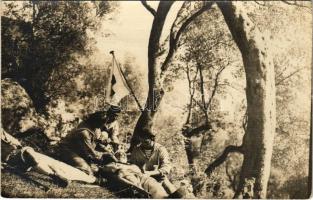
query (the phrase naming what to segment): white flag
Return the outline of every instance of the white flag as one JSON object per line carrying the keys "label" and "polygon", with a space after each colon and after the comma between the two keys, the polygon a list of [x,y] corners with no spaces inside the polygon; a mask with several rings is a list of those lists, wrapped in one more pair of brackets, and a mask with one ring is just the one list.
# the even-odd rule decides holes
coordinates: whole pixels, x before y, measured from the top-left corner
{"label": "white flag", "polygon": [[112,70],[113,70],[111,82],[110,101],[114,104],[118,104],[121,99],[130,93],[130,91],[127,85],[126,81],[123,76],[121,70],[117,64],[115,65],[113,65]]}

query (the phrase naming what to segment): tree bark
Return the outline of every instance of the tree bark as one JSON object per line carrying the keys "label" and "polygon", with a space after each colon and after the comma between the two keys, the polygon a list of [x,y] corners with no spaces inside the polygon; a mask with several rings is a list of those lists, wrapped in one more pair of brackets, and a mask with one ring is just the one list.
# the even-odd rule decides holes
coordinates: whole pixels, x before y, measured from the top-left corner
{"label": "tree bark", "polygon": [[[248,118],[247,130],[243,140],[243,147],[244,159],[241,171],[239,186],[236,192],[235,198],[241,197],[248,198],[266,198],[267,186],[270,173],[270,169],[274,136],[275,130],[276,117],[274,68],[272,59],[267,47],[266,40],[257,27],[249,18],[243,7],[243,2],[222,2],[217,4],[221,10],[225,20],[233,37],[241,52],[243,60],[246,76],[246,91]],[[245,186],[252,186],[251,192],[244,192]]]}
{"label": "tree bark", "polygon": [[[160,104],[164,94],[163,86],[162,86],[164,75],[175,52],[177,48],[177,45],[181,35],[185,30],[192,22],[196,18],[207,10],[212,6],[213,2],[204,2],[201,8],[192,14],[180,23],[177,22],[177,16],[172,26],[170,35],[169,48],[167,55],[163,61],[164,62],[157,62],[160,55],[159,51],[161,46],[160,41],[161,36],[164,24],[168,13],[171,7],[175,1],[160,1],[160,2],[156,11],[149,6],[147,4],[144,0],[142,2],[144,6],[154,17],[149,39],[148,52],[148,82],[149,88],[145,106],[137,122],[131,142],[129,151],[131,151],[132,147],[138,143],[138,134],[144,129],[151,129],[153,125],[153,119],[156,112]],[[175,26],[177,29],[173,30]]]}
{"label": "tree bark", "polygon": [[142,112],[142,113],[137,122],[131,142],[131,146],[130,149],[139,142],[138,139],[138,134],[144,129],[151,129],[153,125],[153,118],[155,114],[157,109],[160,104],[164,94],[162,83],[160,75],[160,68],[157,64],[158,55],[160,47],[160,40],[164,24],[168,13],[170,9],[174,2],[175,1],[160,1],[159,5],[154,16],[154,18],[150,34],[148,48],[148,87],[149,85],[148,95],[146,100],[145,107]]}

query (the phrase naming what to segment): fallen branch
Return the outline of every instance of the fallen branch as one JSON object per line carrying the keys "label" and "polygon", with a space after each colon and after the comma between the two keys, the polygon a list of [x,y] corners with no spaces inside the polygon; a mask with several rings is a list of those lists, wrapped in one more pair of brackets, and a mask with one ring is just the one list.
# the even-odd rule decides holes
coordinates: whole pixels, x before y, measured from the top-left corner
{"label": "fallen branch", "polygon": [[231,146],[227,146],[223,152],[214,162],[209,165],[205,171],[206,174],[209,175],[220,165],[227,159],[229,153],[233,153],[234,152],[239,153],[243,153],[243,149],[242,146],[238,146],[230,145]]}
{"label": "fallen branch", "polygon": [[266,6],[265,2],[262,1],[262,3],[259,1],[254,1],[255,3],[261,6]]}

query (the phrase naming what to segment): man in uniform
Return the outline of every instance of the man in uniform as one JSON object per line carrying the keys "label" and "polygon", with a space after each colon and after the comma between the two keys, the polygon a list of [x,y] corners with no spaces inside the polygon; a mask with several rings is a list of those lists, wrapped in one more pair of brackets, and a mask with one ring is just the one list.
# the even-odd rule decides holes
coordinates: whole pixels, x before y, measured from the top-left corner
{"label": "man in uniform", "polygon": [[[89,174],[94,174],[98,169],[94,164],[99,164],[102,160],[102,155],[107,151],[103,148],[100,148],[102,143],[109,142],[113,143],[113,147],[117,149],[119,142],[118,137],[118,124],[116,120],[117,116],[121,111],[119,107],[111,105],[107,111],[99,111],[90,115],[86,120],[79,124],[77,128],[67,135],[60,143],[59,155],[58,155],[61,160]],[[107,131],[107,134],[102,133]],[[108,134],[109,138],[106,137]]]}
{"label": "man in uniform", "polygon": [[147,129],[144,129],[139,135],[140,144],[132,149],[130,157],[130,163],[137,165],[141,169],[145,175],[148,175],[154,178],[159,182],[161,182],[165,190],[170,194],[174,193],[176,191],[176,187],[169,181],[167,177],[172,167],[170,162],[168,153],[165,147],[155,142],[155,133],[154,133]]}

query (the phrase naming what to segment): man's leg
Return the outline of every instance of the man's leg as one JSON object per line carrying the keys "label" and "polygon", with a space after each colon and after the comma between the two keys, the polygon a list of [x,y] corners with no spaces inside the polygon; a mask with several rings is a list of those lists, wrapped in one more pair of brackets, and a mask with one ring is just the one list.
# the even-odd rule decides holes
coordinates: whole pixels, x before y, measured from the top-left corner
{"label": "man's leg", "polygon": [[170,181],[167,176],[163,175],[158,175],[154,177],[152,178],[154,178],[160,183],[161,183],[164,188],[168,194],[171,194],[177,190],[177,189]]}
{"label": "man's leg", "polygon": [[165,198],[168,197],[168,194],[163,187],[158,181],[153,178],[149,176],[143,176],[141,180],[141,184],[143,189],[150,194],[152,198],[159,199]]}
{"label": "man's leg", "polygon": [[66,148],[62,148],[63,152],[60,156],[60,159],[64,162],[86,173],[89,175],[93,175],[93,172],[89,164],[81,157],[75,153]]}
{"label": "man's leg", "polygon": [[171,194],[177,190],[177,188],[171,183],[169,179],[165,176],[165,177],[163,178],[162,185],[169,194]]}

